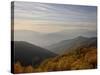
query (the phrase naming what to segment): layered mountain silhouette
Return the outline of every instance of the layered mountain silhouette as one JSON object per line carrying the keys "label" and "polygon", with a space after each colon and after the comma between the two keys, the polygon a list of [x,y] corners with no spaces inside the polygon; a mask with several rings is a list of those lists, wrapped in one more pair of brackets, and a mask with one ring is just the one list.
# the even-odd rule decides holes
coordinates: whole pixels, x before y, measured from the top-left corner
{"label": "layered mountain silhouette", "polygon": [[[46,45],[47,46],[58,42],[59,41],[64,39],[66,37],[63,37],[63,35],[56,33],[41,33],[33,31],[25,30],[18,30],[14,32],[14,41],[24,41],[28,42],[32,44],[33,44],[43,47],[44,49]],[[25,35],[24,36],[24,34],[25,34]]]}
{"label": "layered mountain silhouette", "polygon": [[40,46],[44,48],[47,46],[57,43],[64,40],[68,40],[74,38],[75,38],[76,34],[79,34],[76,36],[80,36],[80,35],[89,37],[96,36],[96,31],[88,31],[84,30],[79,32],[80,31],[75,32],[77,31],[67,31],[65,30],[57,32],[51,33],[43,33],[34,31],[26,30],[17,30],[15,31],[14,32],[14,41],[25,41],[30,43],[33,44]]}
{"label": "layered mountain silhouette", "polygon": [[58,54],[62,54],[66,52],[68,52],[72,50],[74,50],[78,48],[91,47],[96,47],[97,45],[97,38],[95,37],[89,38],[81,36],[79,36],[73,39],[65,40],[64,40],[55,44],[48,46],[45,48],[47,49]]}
{"label": "layered mountain silhouette", "polygon": [[27,43],[29,42],[21,41],[13,41],[14,43],[14,63],[13,61],[14,65],[14,73],[25,73],[29,72],[27,73],[36,72],[42,72],[59,71],[71,70],[86,69],[93,69],[97,68],[97,37],[93,37],[89,38],[81,36],[79,36],[77,37],[72,39],[66,40],[64,40],[55,44],[49,45],[51,46],[47,46],[45,49],[33,44]]}
{"label": "layered mountain silhouette", "polygon": [[14,41],[14,60],[15,58],[14,63],[16,63],[18,61],[22,63],[20,64],[23,64],[25,66],[30,65],[35,66],[39,64],[44,60],[48,58],[56,56],[56,54],[45,49],[32,44],[22,41]]}

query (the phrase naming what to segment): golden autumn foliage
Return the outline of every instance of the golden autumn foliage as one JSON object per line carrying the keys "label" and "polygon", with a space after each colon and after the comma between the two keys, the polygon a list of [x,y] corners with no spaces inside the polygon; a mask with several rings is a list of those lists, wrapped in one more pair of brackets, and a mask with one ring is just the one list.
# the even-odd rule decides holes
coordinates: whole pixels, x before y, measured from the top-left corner
{"label": "golden autumn foliage", "polygon": [[66,53],[62,55],[54,57],[55,58],[50,58],[43,61],[39,66],[34,68],[30,65],[31,66],[22,67],[20,63],[18,61],[15,65],[14,63],[14,73],[24,73],[39,72],[43,72],[58,71],[72,70],[87,69],[93,69],[97,67],[97,49],[95,48],[80,48],[74,51],[75,52]]}
{"label": "golden autumn foliage", "polygon": [[88,62],[88,63],[94,65],[92,66],[96,68],[97,66],[97,50],[95,49],[93,49],[87,53],[86,54],[84,58],[86,58],[84,60]]}
{"label": "golden autumn foliage", "polygon": [[34,71],[34,70],[32,66],[30,66],[32,65],[28,66],[24,68],[24,72],[29,73],[35,72]]}
{"label": "golden autumn foliage", "polygon": [[73,70],[86,69],[91,69],[93,66],[87,62],[81,59],[76,60],[75,62],[71,64],[71,69]]}
{"label": "golden autumn foliage", "polygon": [[21,66],[20,62],[16,62],[18,63],[14,64],[14,73],[23,73],[24,68]]}

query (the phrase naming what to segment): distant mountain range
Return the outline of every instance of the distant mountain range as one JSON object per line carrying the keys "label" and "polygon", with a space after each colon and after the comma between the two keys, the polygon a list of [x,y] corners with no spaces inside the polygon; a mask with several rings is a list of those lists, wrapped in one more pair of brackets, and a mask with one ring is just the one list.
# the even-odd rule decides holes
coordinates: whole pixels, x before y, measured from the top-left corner
{"label": "distant mountain range", "polygon": [[81,36],[75,38],[74,39],[64,40],[56,44],[54,44],[50,46],[46,47],[49,49],[45,49],[40,47],[33,44],[28,43],[23,41],[13,41],[14,43],[14,49],[11,50],[14,50],[14,63],[13,61],[14,67],[14,72],[16,73],[20,73],[20,69],[22,74],[23,73],[30,72],[28,73],[35,72],[44,72],[57,71],[74,70],[89,69],[93,69],[97,68],[97,39],[96,37],[88,38]]}
{"label": "distant mountain range", "polygon": [[[96,47],[97,45],[97,37],[90,37],[92,38],[80,36],[76,37],[76,38],[71,35],[72,32],[69,32],[67,33],[66,31],[57,32],[53,33],[47,33],[49,34],[36,32],[35,31],[21,30],[17,30],[19,31],[14,31],[14,40],[11,41],[14,41],[14,46],[15,54],[14,58],[15,56],[15,60],[14,62],[20,61],[20,62],[24,64],[22,65],[28,65],[30,64],[34,66],[34,65],[38,64],[44,60],[48,58],[54,57],[58,55],[59,53],[59,55],[69,51],[74,50],[78,48],[91,47]],[[88,36],[95,34],[95,36],[96,36],[95,32],[86,32],[88,33],[84,35],[90,35]],[[75,34],[73,33],[74,35],[75,36]],[[71,34],[67,34],[69,33]]]}
{"label": "distant mountain range", "polygon": [[92,47],[96,47],[97,45],[97,37],[88,38],[81,36],[75,38],[74,39],[64,40],[60,42],[46,47],[46,49],[47,49],[53,52],[58,54],[62,54],[66,52],[68,52],[72,50],[74,50],[78,48]]}
{"label": "distant mountain range", "polygon": [[54,56],[58,55],[52,52],[50,52],[50,51],[45,49],[32,44],[22,41],[14,41],[14,60],[15,58],[14,63],[18,61],[22,63],[22,65],[26,66],[29,65],[35,66],[40,63],[44,60],[51,57],[56,57]]}
{"label": "distant mountain range", "polygon": [[25,41],[30,43],[33,44],[40,46],[44,48],[47,46],[57,43],[61,41],[71,39],[76,37],[74,36],[81,36],[79,35],[89,37],[93,37],[97,35],[96,32],[97,31],[87,31],[83,30],[79,32],[73,31],[68,31],[64,30],[59,32],[49,33],[42,33],[33,31],[25,30],[18,30],[14,31],[14,40],[11,41]]}
{"label": "distant mountain range", "polygon": [[46,47],[44,46],[48,46],[55,43],[59,42],[59,41],[64,39],[65,37],[63,35],[56,33],[48,33],[50,34],[43,33],[45,34],[33,31],[25,30],[17,30],[19,31],[15,31],[14,34],[14,41],[25,41],[30,43],[33,44],[40,46],[44,48]]}

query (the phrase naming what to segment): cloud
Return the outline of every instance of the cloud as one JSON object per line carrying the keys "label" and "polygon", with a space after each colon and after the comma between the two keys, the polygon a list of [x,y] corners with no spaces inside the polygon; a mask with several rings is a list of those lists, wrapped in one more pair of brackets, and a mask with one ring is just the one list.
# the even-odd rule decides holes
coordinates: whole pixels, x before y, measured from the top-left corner
{"label": "cloud", "polygon": [[72,5],[58,4],[40,3],[32,2],[34,3],[28,2],[15,2],[14,19],[15,17],[15,29],[32,30],[38,31],[41,32],[54,32],[63,30],[67,29],[66,30],[70,29],[69,30],[81,29],[92,30],[96,30],[97,16],[97,8],[94,6],[86,6]]}

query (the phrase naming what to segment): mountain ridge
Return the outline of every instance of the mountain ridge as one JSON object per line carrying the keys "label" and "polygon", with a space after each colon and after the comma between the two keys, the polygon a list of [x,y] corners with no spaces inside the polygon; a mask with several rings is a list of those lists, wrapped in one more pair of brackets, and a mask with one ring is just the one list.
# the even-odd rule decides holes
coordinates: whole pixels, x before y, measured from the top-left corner
{"label": "mountain ridge", "polygon": [[56,54],[45,49],[40,47],[26,42],[20,41],[14,41],[14,63],[18,61],[20,61],[23,65],[27,66],[28,65],[33,65],[34,66],[38,64],[44,60],[45,59],[56,56]]}
{"label": "mountain ridge", "polygon": [[78,37],[71,39],[67,40],[63,40],[63,41],[57,43],[50,46],[47,46],[46,49],[48,49],[52,51],[53,52],[57,53],[58,54],[63,53],[67,51],[74,50],[72,49],[77,49],[79,47],[88,47],[90,45],[96,46],[97,44],[97,37],[93,37],[89,38],[88,37],[78,36]]}

